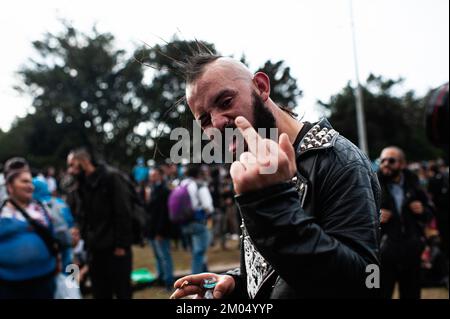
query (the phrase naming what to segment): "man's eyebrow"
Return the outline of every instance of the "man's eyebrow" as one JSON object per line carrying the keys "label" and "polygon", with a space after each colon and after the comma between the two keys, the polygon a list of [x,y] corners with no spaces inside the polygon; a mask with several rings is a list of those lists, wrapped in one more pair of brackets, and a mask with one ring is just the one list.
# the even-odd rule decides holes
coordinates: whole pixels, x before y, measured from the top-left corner
{"label": "man's eyebrow", "polygon": [[[218,103],[224,96],[231,95],[236,95],[237,93],[237,91],[232,89],[223,89],[216,94],[215,97],[214,97],[210,100],[213,101],[212,105],[214,105]],[[205,112],[203,112],[195,119],[199,120],[204,116],[208,114]],[[195,115],[194,116],[195,118]]]}
{"label": "man's eyebrow", "polygon": [[231,89],[224,89],[220,91],[218,92],[220,93],[216,94],[216,95],[214,99],[213,98],[213,103],[214,105],[218,103],[224,96],[229,95],[235,95],[236,93],[236,91]]}

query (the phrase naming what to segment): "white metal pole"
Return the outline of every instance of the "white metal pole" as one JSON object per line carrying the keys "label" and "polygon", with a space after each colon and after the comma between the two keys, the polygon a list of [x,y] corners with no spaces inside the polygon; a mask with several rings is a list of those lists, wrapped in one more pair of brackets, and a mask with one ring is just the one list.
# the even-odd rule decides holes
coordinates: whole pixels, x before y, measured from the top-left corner
{"label": "white metal pole", "polygon": [[349,0],[350,4],[350,11],[351,25],[353,45],[353,49],[355,72],[357,86],[355,94],[356,98],[356,105],[357,125],[359,145],[360,149],[368,156],[368,147],[366,134],[365,119],[364,115],[363,94],[362,89],[359,78],[359,72],[357,54],[356,43],[355,28],[354,24],[353,7],[353,1]]}

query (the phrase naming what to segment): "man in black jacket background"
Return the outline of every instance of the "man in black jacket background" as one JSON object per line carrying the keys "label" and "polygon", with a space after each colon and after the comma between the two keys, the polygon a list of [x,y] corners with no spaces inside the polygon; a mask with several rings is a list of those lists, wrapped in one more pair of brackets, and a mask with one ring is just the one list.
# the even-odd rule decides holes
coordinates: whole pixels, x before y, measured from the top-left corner
{"label": "man in black jacket background", "polygon": [[380,161],[379,179],[382,189],[381,220],[381,250],[382,274],[381,278],[383,297],[392,299],[395,283],[399,283],[400,298],[411,299],[420,299],[420,273],[421,255],[425,246],[424,239],[424,231],[425,225],[432,217],[431,207],[426,193],[421,189],[418,178],[415,174],[406,169],[406,157],[400,148],[392,146],[386,148],[381,152]]}
{"label": "man in black jacket background", "polygon": [[119,171],[104,164],[96,163],[90,153],[85,149],[78,149],[70,152],[67,159],[68,173],[78,179],[78,194],[81,200],[80,219],[82,236],[85,241],[89,257],[89,268],[92,284],[94,299],[110,299],[114,297],[121,299],[130,299],[132,295],[131,285],[132,255],[131,249],[132,239],[132,195],[130,187]]}

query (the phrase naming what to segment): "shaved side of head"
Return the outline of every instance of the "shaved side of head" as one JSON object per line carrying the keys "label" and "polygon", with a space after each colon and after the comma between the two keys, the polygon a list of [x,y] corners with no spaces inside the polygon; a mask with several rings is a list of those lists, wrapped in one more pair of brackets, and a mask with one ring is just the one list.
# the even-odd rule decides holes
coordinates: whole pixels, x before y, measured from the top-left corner
{"label": "shaved side of head", "polygon": [[[244,80],[250,84],[253,79],[253,74],[243,63],[232,58],[226,57],[216,57],[210,59],[209,63],[204,63],[200,65],[195,66],[191,66],[192,70],[195,70],[195,76],[191,76],[190,78],[186,78],[186,96],[188,100],[192,93],[192,88],[195,83],[201,78],[207,78],[210,72],[222,71],[221,73],[229,75],[231,80],[235,81],[238,80]],[[198,62],[205,62],[205,60],[201,60]],[[191,73],[194,74],[194,71]]]}

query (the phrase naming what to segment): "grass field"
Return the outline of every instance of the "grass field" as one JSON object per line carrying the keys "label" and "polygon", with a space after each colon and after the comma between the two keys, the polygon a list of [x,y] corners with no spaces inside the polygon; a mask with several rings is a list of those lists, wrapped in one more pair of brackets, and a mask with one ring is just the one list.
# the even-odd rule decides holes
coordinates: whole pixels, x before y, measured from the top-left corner
{"label": "grass field", "polygon": [[[234,268],[239,265],[239,242],[231,239],[227,244],[227,250],[223,250],[218,246],[211,247],[208,251],[207,255],[209,271],[214,272],[222,272],[228,269]],[[147,268],[156,275],[156,268],[154,255],[150,247],[133,247],[133,269],[143,268]],[[190,273],[191,265],[191,254],[181,249],[173,251],[172,255],[173,259],[175,278]],[[138,290],[133,295],[135,299],[168,299],[172,293],[161,287],[154,286]]]}
{"label": "grass field", "polygon": [[[223,250],[217,246],[210,248],[208,252],[208,262],[209,270],[213,272],[220,272],[239,265],[239,253],[237,241],[229,241],[227,250]],[[147,268],[156,275],[156,269],[153,252],[150,247],[133,247],[133,269],[143,268]],[[159,286],[149,286],[135,291],[133,297],[136,299],[168,299],[172,293]],[[175,268],[175,275],[178,276],[182,274],[186,274],[190,272],[190,266],[191,258],[190,253],[180,249],[173,251],[173,260]],[[422,291],[422,299],[449,299],[449,291],[445,288],[424,288]],[[394,295],[394,299],[398,298],[397,290]]]}
{"label": "grass field", "polygon": [[[227,244],[227,250],[223,250],[218,246],[211,247],[208,251],[208,265],[216,266],[235,264],[239,264],[239,256],[238,241],[230,240]],[[147,268],[156,274],[156,269],[155,260],[152,249],[148,246],[142,247],[133,247],[133,269],[142,268]],[[175,273],[187,271],[191,268],[191,254],[181,249],[177,250],[173,250],[172,256],[175,269]]]}

